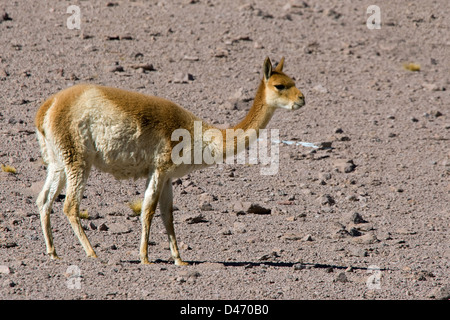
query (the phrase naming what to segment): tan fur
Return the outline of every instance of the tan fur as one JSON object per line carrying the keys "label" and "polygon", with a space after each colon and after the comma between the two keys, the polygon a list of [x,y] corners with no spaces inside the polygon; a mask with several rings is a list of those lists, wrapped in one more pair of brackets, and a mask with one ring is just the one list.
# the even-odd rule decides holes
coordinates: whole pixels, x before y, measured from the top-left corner
{"label": "tan fur", "polygon": [[[48,163],[48,175],[43,189],[37,199],[48,254],[53,258],[58,258],[54,247],[50,224],[50,213],[53,202],[62,189],[66,185],[66,198],[63,210],[88,256],[97,257],[81,226],[79,218],[79,208],[83,192],[91,167],[95,166],[101,170],[110,173],[119,179],[147,177],[147,185],[141,212],[142,228],[140,258],[142,263],[148,263],[148,241],[151,222],[159,201],[162,218],[168,234],[172,257],[177,265],[187,264],[180,257],[173,227],[172,202],[172,178],[181,176],[200,167],[206,167],[205,163],[193,165],[182,164],[176,165],[172,162],[171,154],[174,147],[178,142],[170,139],[175,129],[186,129],[193,137],[194,121],[201,121],[195,115],[174,103],[165,99],[119,89],[89,84],[81,84],[63,90],[47,99],[37,112],[36,119],[37,134],[44,160]],[[273,71],[272,65],[268,57],[263,65],[264,76],[259,87],[252,107],[247,115],[234,129],[241,129],[245,132],[250,129],[258,130],[266,127],[276,108],[299,109],[304,103],[304,98],[291,79],[282,72],[284,58]],[[236,136],[234,146],[224,146],[224,150],[236,155],[236,143],[246,137]],[[216,144],[204,142],[203,148],[208,147],[218,152]],[[202,122],[202,131],[215,128],[208,124]],[[226,140],[226,131],[222,129],[223,139]],[[282,90],[276,88],[283,84]]]}

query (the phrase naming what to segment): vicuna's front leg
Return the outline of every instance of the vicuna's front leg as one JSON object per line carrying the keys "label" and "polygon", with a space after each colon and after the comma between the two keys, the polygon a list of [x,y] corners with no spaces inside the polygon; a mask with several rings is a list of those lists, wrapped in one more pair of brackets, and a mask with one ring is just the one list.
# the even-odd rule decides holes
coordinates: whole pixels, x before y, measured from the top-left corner
{"label": "vicuna's front leg", "polygon": [[187,265],[189,264],[181,260],[177,244],[173,223],[173,200],[172,183],[171,179],[167,179],[164,185],[161,196],[159,201],[160,205],[161,216],[168,235],[170,248],[172,257],[176,265]]}
{"label": "vicuna's front leg", "polygon": [[145,264],[149,264],[148,255],[148,244],[151,222],[156,210],[163,183],[161,176],[156,170],[152,175],[147,181],[147,187],[145,193],[141,211],[141,217],[142,229],[140,249],[140,257],[141,263]]}

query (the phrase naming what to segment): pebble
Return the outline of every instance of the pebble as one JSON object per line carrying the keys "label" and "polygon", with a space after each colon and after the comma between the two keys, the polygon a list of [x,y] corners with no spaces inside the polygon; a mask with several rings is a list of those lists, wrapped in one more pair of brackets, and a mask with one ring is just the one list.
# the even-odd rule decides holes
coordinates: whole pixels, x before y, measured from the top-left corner
{"label": "pebble", "polygon": [[12,20],[12,19],[6,11],[2,11],[0,15],[0,23],[4,21],[8,21]]}
{"label": "pebble", "polygon": [[356,167],[356,166],[353,162],[353,160],[345,159],[336,159],[333,164],[336,170],[343,173],[349,173],[354,171]]}
{"label": "pebble", "polygon": [[265,261],[273,259],[279,257],[279,256],[278,252],[274,251],[270,252],[272,253],[262,255],[262,256],[257,259],[260,261]]}
{"label": "pebble", "polygon": [[189,224],[194,224],[199,223],[208,222],[202,214],[200,214],[198,215],[193,216],[191,215],[183,216],[183,221],[188,223]]}
{"label": "pebble", "polygon": [[428,296],[430,298],[432,298],[438,300],[450,300],[450,285],[444,285],[433,289]]}
{"label": "pebble", "polygon": [[205,201],[200,204],[200,210],[203,211],[213,211],[214,209],[210,202],[206,201]]}
{"label": "pebble", "polygon": [[295,271],[296,270],[302,270],[306,268],[307,267],[303,264],[301,263],[297,263],[293,265]]}
{"label": "pebble", "polygon": [[320,84],[319,84],[313,87],[313,89],[314,91],[325,94],[326,93],[328,93],[328,90]]}
{"label": "pebble", "polygon": [[302,234],[294,233],[286,233],[281,238],[282,240],[291,241],[295,241],[304,239]]}
{"label": "pebble", "polygon": [[130,68],[135,69],[142,69],[144,71],[156,71],[156,70],[153,65],[153,64],[148,63],[145,63],[141,64],[136,64],[130,65]]}
{"label": "pebble", "polygon": [[250,213],[256,214],[260,214],[264,215],[265,214],[269,214],[271,213],[271,209],[266,208],[258,204],[254,203],[253,202],[247,212]]}
{"label": "pebble", "polygon": [[271,213],[271,209],[266,208],[256,203],[238,201],[233,204],[233,212],[238,215],[241,214],[251,213],[256,214],[269,214]]}
{"label": "pebble", "polygon": [[108,231],[109,228],[108,227],[105,223],[102,223],[98,228],[98,230],[103,231]]}
{"label": "pebble", "polygon": [[189,56],[185,55],[183,58],[184,60],[191,61],[199,61],[199,57],[197,56]]}
{"label": "pebble", "polygon": [[349,281],[345,273],[346,272],[341,272],[337,274],[334,280],[336,282],[347,282]]}
{"label": "pebble", "polygon": [[0,79],[4,79],[5,78],[9,76],[7,75],[9,75],[5,69],[0,69]]}
{"label": "pebble", "polygon": [[323,194],[316,200],[322,205],[327,205],[331,206],[335,204],[335,200],[334,199],[331,195],[327,194]]}
{"label": "pebble", "polygon": [[353,212],[344,216],[345,220],[346,220],[352,223],[356,224],[367,223],[367,221],[362,217],[360,213],[356,212]]}
{"label": "pebble", "polygon": [[107,71],[112,72],[123,72],[124,70],[125,69],[116,62],[114,65],[108,67]]}
{"label": "pebble", "polygon": [[9,274],[10,272],[10,271],[9,267],[4,265],[0,265],[0,274]]}
{"label": "pebble", "polygon": [[322,172],[318,174],[319,181],[320,180],[324,180],[322,181],[329,180],[333,177],[332,176],[331,173],[326,172],[324,173],[322,173]]}
{"label": "pebble", "polygon": [[233,230],[237,233],[245,233],[247,232],[246,227],[246,225],[244,223],[240,222],[235,222],[233,225]]}
{"label": "pebble", "polygon": [[369,233],[356,237],[352,238],[354,243],[363,244],[372,244],[378,242],[380,242],[379,241],[375,235],[376,234],[370,233]]}
{"label": "pebble", "polygon": [[125,234],[131,232],[131,228],[121,223],[113,223],[108,227],[108,231],[113,234]]}
{"label": "pebble", "polygon": [[175,74],[173,79],[173,83],[187,83],[194,80],[194,76],[191,74],[189,73],[179,72]]}

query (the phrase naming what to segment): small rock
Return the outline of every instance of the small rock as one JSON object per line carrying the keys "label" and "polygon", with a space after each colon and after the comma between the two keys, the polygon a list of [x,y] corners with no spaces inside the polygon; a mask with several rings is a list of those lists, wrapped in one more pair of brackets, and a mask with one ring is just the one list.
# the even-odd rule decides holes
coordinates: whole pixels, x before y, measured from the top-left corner
{"label": "small rock", "polygon": [[108,67],[107,71],[110,72],[123,72],[124,70],[125,69],[116,62],[115,64],[109,67]]}
{"label": "small rock", "polygon": [[219,234],[226,235],[232,235],[232,231],[229,229],[225,228],[221,230],[220,229]]}
{"label": "small rock", "polygon": [[183,220],[189,224],[193,224],[200,223],[208,222],[202,214],[198,214],[200,215],[192,216],[188,216],[183,218]]}
{"label": "small rock", "polygon": [[414,231],[409,230],[405,228],[398,228],[397,230],[396,228],[396,232],[399,234],[406,235],[413,235],[417,233]]}
{"label": "small rock", "polygon": [[271,214],[271,209],[266,208],[261,206],[261,205],[254,203],[253,202],[247,212],[249,213],[265,215],[263,214]]}
{"label": "small rock", "polygon": [[188,73],[179,72],[175,74],[173,81],[173,83],[187,83],[194,80],[194,76],[192,74]]}
{"label": "small rock", "polygon": [[[332,149],[332,141],[325,141],[321,142],[315,143],[316,146],[318,146],[318,150],[321,150]],[[314,151],[316,150],[311,150]]]}
{"label": "small rock", "polygon": [[441,116],[443,115],[440,111],[436,110],[433,110],[429,112],[430,115],[436,118]]}
{"label": "small rock", "polygon": [[324,194],[317,199],[320,204],[323,205],[327,205],[331,206],[335,204],[335,200],[334,199],[331,195],[327,194]]}
{"label": "small rock", "polygon": [[336,282],[348,282],[348,279],[345,273],[346,272],[341,272],[337,274],[334,280]]}
{"label": "small rock", "polygon": [[303,235],[295,233],[285,233],[281,238],[282,240],[293,241],[302,240],[303,236]]}
{"label": "small rock", "polygon": [[246,225],[243,223],[239,222],[235,222],[233,225],[233,230],[237,233],[246,233]]}
{"label": "small rock", "polygon": [[259,261],[265,261],[273,259],[279,257],[279,256],[278,252],[274,251],[273,250],[270,254],[266,254],[258,258]]}
{"label": "small rock", "polygon": [[334,161],[334,167],[340,172],[345,173],[349,173],[353,171],[356,167],[356,166],[353,162],[353,160],[343,159],[338,159]]}
{"label": "small rock", "polygon": [[238,201],[234,203],[233,207],[233,211],[237,214],[244,214],[248,213],[259,214],[269,214],[271,213],[271,209],[266,208],[256,203],[246,202],[242,202]]}
{"label": "small rock", "polygon": [[108,231],[113,234],[125,234],[131,232],[131,228],[121,223],[113,223],[108,227]]}
{"label": "small rock", "polygon": [[294,264],[294,270],[302,270],[306,268],[307,267],[303,264],[301,263],[298,263]]}
{"label": "small rock", "polygon": [[103,231],[108,231],[109,228],[108,227],[105,223],[102,223],[98,228],[98,230]]}
{"label": "small rock", "polygon": [[205,200],[202,204],[201,202],[200,209],[202,211],[212,211],[214,210],[213,207],[210,202],[206,201]]}
{"label": "small rock", "polygon": [[90,222],[89,225],[90,229],[93,230],[97,230],[97,226],[92,222]]}
{"label": "small rock", "polygon": [[183,58],[184,60],[191,61],[199,61],[199,57],[197,56],[189,56],[185,55]]}
{"label": "small rock", "polygon": [[436,288],[432,290],[428,296],[431,298],[438,300],[450,300],[450,285],[445,285]]}
{"label": "small rock", "polygon": [[10,271],[9,267],[4,265],[0,265],[0,274],[9,274],[10,272]]}
{"label": "small rock", "polygon": [[362,233],[358,230],[356,228],[352,228],[349,230],[349,234],[353,237],[358,237],[362,235]]}
{"label": "small rock", "polygon": [[305,241],[313,241],[313,239],[311,235],[309,234],[305,236],[300,240]]}
{"label": "small rock", "polygon": [[398,135],[395,133],[389,133],[388,136],[390,138],[396,137]]}
{"label": "small rock", "polygon": [[325,172],[327,173],[319,173],[318,176],[319,180],[330,180],[332,176],[331,173]]}
{"label": "small rock", "polygon": [[314,91],[325,94],[326,93],[328,93],[328,90],[320,84],[319,84],[313,87],[313,89]]}
{"label": "small rock", "polygon": [[6,11],[2,11],[0,15],[0,23],[4,21],[8,21],[12,20],[12,19]]}
{"label": "small rock", "polygon": [[156,71],[156,70],[153,65],[154,64],[147,63],[143,63],[145,64],[136,64],[130,65],[130,68],[137,69],[141,69],[145,71]]}
{"label": "small rock", "polygon": [[354,213],[347,214],[344,219],[352,223],[357,224],[367,223],[367,221],[363,219],[363,218],[360,213],[356,212],[352,212]]}
{"label": "small rock", "polygon": [[380,242],[379,241],[375,235],[376,234],[371,233],[367,233],[367,234],[360,236],[352,238],[354,243],[363,244],[372,244],[378,242]]}
{"label": "small rock", "polygon": [[183,242],[180,242],[178,245],[179,248],[183,250],[192,250],[192,248],[187,244]]}
{"label": "small rock", "polygon": [[5,69],[0,69],[0,79],[6,79],[4,78],[8,77],[9,74],[7,73]]}

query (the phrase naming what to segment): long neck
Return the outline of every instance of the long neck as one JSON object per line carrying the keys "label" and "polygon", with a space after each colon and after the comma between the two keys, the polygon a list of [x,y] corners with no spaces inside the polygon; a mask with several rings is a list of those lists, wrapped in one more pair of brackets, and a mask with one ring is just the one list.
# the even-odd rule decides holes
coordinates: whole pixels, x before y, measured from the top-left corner
{"label": "long neck", "polygon": [[253,105],[246,116],[243,120],[233,127],[234,130],[241,129],[245,131],[250,129],[254,129],[258,133],[260,129],[264,129],[272,117],[274,109],[267,106],[265,102],[265,85],[263,80],[262,80],[257,91],[254,101]]}
{"label": "long neck", "polygon": [[[264,80],[262,80],[256,94],[253,105],[244,119],[232,128],[230,129],[223,129],[221,130],[223,138],[223,149],[226,156],[236,155],[240,149],[238,151],[238,146],[245,146],[246,149],[249,145],[249,137],[258,138],[260,129],[264,129],[272,117],[275,109],[266,105],[265,92],[265,85]],[[230,143],[233,139],[235,143]],[[228,145],[226,144],[228,139]]]}

